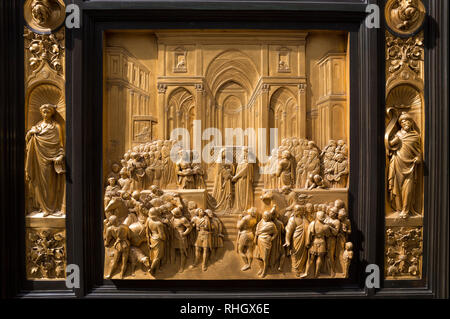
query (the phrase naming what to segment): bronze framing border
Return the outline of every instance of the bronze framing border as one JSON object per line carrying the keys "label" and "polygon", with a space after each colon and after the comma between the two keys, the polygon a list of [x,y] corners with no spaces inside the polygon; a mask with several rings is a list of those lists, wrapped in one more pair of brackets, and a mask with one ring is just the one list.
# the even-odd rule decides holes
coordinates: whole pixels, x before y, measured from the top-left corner
{"label": "bronze framing border", "polygon": [[[154,25],[177,28],[180,24],[218,26],[231,25],[269,27],[275,24],[279,27],[288,25],[300,28],[341,28],[351,30],[351,55],[359,60],[355,67],[358,77],[350,80],[357,94],[350,98],[363,107],[353,119],[363,122],[364,127],[350,129],[357,134],[361,153],[366,155],[352,159],[357,166],[357,178],[351,200],[359,203],[358,212],[363,212],[365,226],[360,233],[360,264],[376,262],[382,264],[384,220],[384,166],[373,154],[384,154],[381,140],[384,130],[384,110],[381,106],[384,99],[384,61],[383,29],[369,30],[363,26],[366,4],[359,1],[338,2],[325,6],[318,1],[302,3],[288,2],[280,11],[280,3],[266,3],[255,1],[235,3],[226,2],[203,4],[185,2],[183,10],[177,10],[177,3],[151,2],[130,2],[124,12],[121,3],[71,0],[65,3],[78,3],[82,11],[83,28],[66,34],[66,71],[67,131],[67,156],[71,179],[68,187],[67,230],[68,262],[81,265],[82,286],[74,291],[65,289],[63,282],[49,282],[31,283],[23,280],[24,271],[23,254],[24,249],[23,186],[24,113],[23,70],[23,23],[22,4],[13,0],[1,1],[2,10],[1,43],[9,43],[0,55],[2,84],[1,91],[1,146],[2,152],[0,197],[4,206],[1,212],[1,262],[2,297],[26,296],[33,297],[167,297],[235,297],[236,288],[218,290],[212,285],[186,287],[180,284],[176,294],[171,287],[152,287],[140,285],[116,286],[98,281],[98,275],[92,265],[92,252],[98,249],[92,241],[97,227],[95,203],[99,198],[94,186],[96,165],[88,163],[95,138],[101,136],[91,128],[100,112],[93,107],[102,99],[94,93],[99,74],[88,79],[89,71],[98,69],[98,46],[102,41],[101,30],[106,28],[144,28]],[[429,169],[425,177],[425,226],[428,234],[424,239],[424,279],[420,281],[383,282],[380,290],[370,290],[363,287],[364,274],[361,269],[353,284],[341,283],[336,286],[325,280],[318,284],[291,286],[281,290],[274,284],[271,289],[262,290],[254,287],[238,294],[242,297],[365,297],[448,297],[448,174],[441,174],[448,171],[448,91],[444,89],[448,84],[448,1],[429,0],[424,2],[429,14],[425,27],[426,48],[425,65],[426,140],[431,141],[424,151]],[[252,10],[252,21],[248,20],[248,10]],[[195,12],[195,22],[188,16]],[[368,1],[381,5],[381,1]]]}

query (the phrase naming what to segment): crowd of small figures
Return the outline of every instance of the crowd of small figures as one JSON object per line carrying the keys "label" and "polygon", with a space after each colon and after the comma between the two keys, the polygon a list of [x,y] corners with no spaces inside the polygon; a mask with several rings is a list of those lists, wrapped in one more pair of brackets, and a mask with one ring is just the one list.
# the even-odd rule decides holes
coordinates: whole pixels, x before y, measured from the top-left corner
{"label": "crowd of small figures", "polygon": [[[176,192],[163,191],[154,184],[149,191],[134,191],[132,195],[118,196],[112,197],[105,209],[104,232],[104,247],[110,247],[112,260],[109,271],[104,278],[111,278],[121,263],[119,278],[123,278],[129,263],[131,267],[131,273],[134,277],[136,265],[141,264],[153,277],[162,265],[173,264],[178,259],[177,267],[179,273],[184,271],[188,260],[193,257],[194,262],[189,268],[201,267],[204,272],[217,257],[219,249],[224,249],[225,234],[223,222],[212,210],[199,208],[194,201],[185,201]],[[353,256],[352,243],[347,241],[351,228],[344,202],[340,200],[326,204],[314,204],[306,202],[309,196],[300,194],[294,204],[284,209],[278,209],[276,205],[261,214],[253,207],[244,211],[238,218],[238,235],[235,245],[236,251],[244,263],[242,271],[250,270],[253,258],[259,261],[260,266],[259,277],[265,277],[268,272],[274,270],[283,271],[284,260],[290,256],[292,263],[292,271],[299,277],[317,277],[321,275],[334,277],[338,272],[343,277],[347,277],[349,265]]]}
{"label": "crowd of small figures", "polygon": [[176,165],[170,158],[178,157],[183,148],[174,140],[157,140],[136,146],[126,152],[119,163],[113,163],[111,167],[111,172],[108,176],[108,183],[114,185],[118,183],[122,191],[130,193],[135,190],[149,189],[150,186],[155,185],[163,189],[172,188],[189,188],[205,188],[204,179],[205,173],[200,163],[191,163],[190,167],[191,171],[192,182],[188,185],[180,185],[177,178]]}
{"label": "crowd of small figures", "polygon": [[349,171],[348,164],[348,148],[346,144],[343,140],[330,140],[323,150],[320,150],[314,141],[294,137],[294,138],[284,138],[279,148],[273,149],[268,161],[263,168],[264,184],[266,188],[274,189],[286,186],[295,187],[300,189],[327,188],[346,188]]}
{"label": "crowd of small figures", "polygon": [[[164,189],[202,189],[206,188],[206,171],[202,163],[195,163],[194,158],[199,155],[194,151],[183,152],[182,147],[174,140],[157,140],[136,146],[131,150],[127,151],[119,163],[112,163],[111,172],[108,176],[108,183],[113,189],[117,183],[121,190],[130,193],[135,190],[149,189],[152,184]],[[348,147],[343,140],[330,140],[327,146],[321,151],[314,141],[298,138],[287,138],[282,140],[280,147],[273,149],[268,161],[262,167],[261,171],[263,175],[264,187],[268,189],[276,189],[285,186],[302,189],[327,188],[346,188],[349,171],[348,164]],[[175,163],[171,158],[179,158]]]}
{"label": "crowd of small figures", "polygon": [[[110,247],[112,262],[106,278],[110,278],[121,263],[120,277],[124,276],[128,263],[132,264],[130,274],[134,275],[136,265],[142,264],[152,276],[165,264],[172,264],[179,258],[178,272],[183,272],[190,257],[194,260],[190,268],[200,267],[205,271],[217,254],[217,250],[224,247],[224,225],[214,211],[232,207],[243,215],[239,216],[236,250],[244,263],[242,271],[250,269],[253,258],[259,260],[261,265],[259,276],[264,277],[270,269],[282,270],[286,257],[291,256],[293,270],[298,277],[316,277],[323,273],[333,277],[337,272],[346,277],[349,263],[352,256],[352,244],[347,241],[350,230],[350,224],[343,200],[323,205],[307,203],[308,196],[299,194],[293,189],[296,180],[293,171],[297,171],[297,186],[304,180],[304,188],[324,187],[332,182],[333,187],[345,187],[348,172],[347,163],[347,145],[342,141],[330,141],[321,153],[314,142],[301,139],[284,139],[266,166],[274,163],[273,158],[277,157],[275,173],[268,174],[271,184],[274,177],[277,183],[268,185],[288,203],[288,207],[276,207],[276,201],[271,202],[272,210],[259,213],[252,207],[253,197],[240,199],[237,195],[235,206],[230,203],[232,192],[231,182],[247,174],[248,178],[241,187],[247,193],[252,193],[252,171],[248,163],[248,149],[245,150],[236,169],[225,161],[225,147],[219,153],[216,180],[212,196],[208,193],[206,209],[198,208],[196,202],[186,200],[169,188],[186,189],[205,188],[205,172],[200,163],[194,163],[195,152],[185,152],[175,140],[158,140],[136,146],[125,154],[120,163],[113,164],[105,192],[104,203],[105,207],[104,236],[105,246]],[[172,154],[179,154],[177,162],[171,161]]]}
{"label": "crowd of small figures", "polygon": [[140,263],[148,268],[149,273],[153,275],[164,264],[171,264],[178,256],[180,261],[179,272],[183,272],[189,256],[195,255],[195,263],[189,267],[195,269],[201,262],[202,269],[206,271],[210,256],[215,257],[217,249],[223,247],[224,236],[222,223],[212,210],[199,208],[195,202],[183,200],[177,193],[164,192],[157,186],[153,184],[148,192],[133,191],[132,196],[126,195],[125,199],[121,197],[113,197],[105,209],[104,232],[105,246],[114,248],[114,254],[109,274],[104,277],[110,278],[121,261],[120,277],[123,277],[127,267],[127,262],[131,263],[131,273],[134,274],[135,266]]}

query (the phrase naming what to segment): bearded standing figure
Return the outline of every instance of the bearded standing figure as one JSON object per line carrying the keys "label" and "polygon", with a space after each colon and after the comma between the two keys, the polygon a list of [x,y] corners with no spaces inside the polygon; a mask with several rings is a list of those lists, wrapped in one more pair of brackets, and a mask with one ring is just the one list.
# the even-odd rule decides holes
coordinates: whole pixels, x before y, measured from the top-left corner
{"label": "bearded standing figure", "polygon": [[415,129],[414,121],[410,115],[406,113],[402,113],[398,120],[401,128],[392,139],[388,141],[391,152],[388,175],[388,189],[390,197],[391,205],[395,212],[399,212],[399,216],[405,218],[410,215],[417,214],[414,209],[413,202],[417,178],[417,169],[422,157],[421,152],[421,143],[420,136]]}
{"label": "bearded standing figure", "polygon": [[65,190],[64,175],[65,171],[64,158],[65,154],[63,146],[63,135],[61,126],[55,121],[56,106],[51,104],[45,104],[40,107],[40,112],[42,116],[42,120],[30,129],[26,135],[26,157],[25,168],[26,178],[30,185],[31,190],[33,194],[34,204],[33,206],[43,212],[44,217],[53,214],[61,214],[64,198]]}
{"label": "bearded standing figure", "polygon": [[308,228],[309,224],[305,216],[305,208],[299,205],[295,205],[294,210],[294,214],[290,218],[286,227],[286,233],[285,242],[284,246],[290,248],[290,250],[292,261],[292,268],[295,272],[297,277],[298,277],[304,272],[308,256],[308,251],[305,244],[306,242],[306,232]]}

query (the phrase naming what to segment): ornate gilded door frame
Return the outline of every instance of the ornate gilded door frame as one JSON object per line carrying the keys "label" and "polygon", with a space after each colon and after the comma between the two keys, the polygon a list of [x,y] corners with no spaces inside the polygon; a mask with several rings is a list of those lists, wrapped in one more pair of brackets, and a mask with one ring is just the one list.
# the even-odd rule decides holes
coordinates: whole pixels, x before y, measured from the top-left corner
{"label": "ornate gilded door frame", "polygon": [[[357,62],[351,65],[351,104],[360,106],[352,109],[350,132],[355,151],[351,156],[354,173],[350,185],[350,204],[359,233],[357,239],[358,262],[349,280],[325,285],[315,282],[274,284],[271,297],[282,296],[283,286],[292,288],[291,297],[317,297],[316,289],[327,288],[331,294],[350,297],[370,296],[381,297],[405,296],[428,297],[448,297],[448,173],[448,107],[448,91],[443,89],[448,81],[448,16],[448,3],[444,1],[422,0],[426,13],[423,29],[417,34],[415,22],[401,28],[395,17],[386,16],[389,28],[369,29],[364,26],[366,3],[329,4],[327,12],[320,3],[291,3],[280,11],[276,4],[253,2],[253,16],[250,20],[244,4],[184,4],[186,10],[180,11],[164,3],[131,4],[127,10],[121,11],[121,5],[111,1],[108,11],[97,1],[65,1],[81,7],[82,28],[65,31],[65,44],[60,43],[61,37],[45,39],[49,36],[36,36],[36,50],[30,50],[30,45],[23,37],[26,15],[20,2],[2,0],[1,43],[9,43],[1,53],[2,100],[1,113],[1,204],[1,244],[2,296],[19,296],[26,292],[31,296],[77,297],[114,295],[123,296],[116,286],[102,280],[100,209],[101,191],[94,186],[100,181],[101,161],[91,161],[101,157],[101,149],[94,146],[102,139],[97,123],[101,122],[102,89],[102,31],[113,28],[171,28],[191,22],[195,12],[195,27],[216,28],[223,25],[239,28],[275,27],[308,28],[339,28],[350,32],[350,59]],[[67,263],[79,265],[82,279],[80,289],[67,289],[62,280],[27,281],[26,240],[25,195],[24,184],[25,132],[29,128],[25,123],[25,108],[35,84],[23,76],[31,74],[22,61],[37,63],[39,84],[56,85],[65,97],[67,186],[65,223]],[[421,99],[421,128],[423,163],[423,207],[422,222],[413,225],[391,220],[385,215],[389,209],[388,168],[391,154],[384,159],[385,109],[395,97],[391,94],[397,85],[409,85],[415,88]],[[401,268],[415,266],[412,261],[389,274],[389,249],[394,243],[396,256],[403,254],[401,237],[411,238],[418,234],[424,242],[415,247],[406,242],[406,247],[423,251],[423,260],[417,264],[419,276],[398,278]],[[136,295],[174,297],[167,289],[178,289],[178,298],[194,287],[188,283],[152,283],[150,291],[143,292],[138,289],[141,284],[119,284]],[[380,265],[387,275],[379,290],[364,288],[364,265],[372,263]],[[245,296],[268,296],[258,291],[261,285],[257,283],[242,287]],[[211,281],[208,296],[229,296],[227,288],[217,288]],[[46,60],[35,54],[41,46],[53,54]],[[410,226],[423,227],[423,231],[410,233]],[[392,86],[390,73],[402,80]],[[367,1],[383,7],[385,1]],[[392,236],[393,227],[399,227],[399,234]],[[261,24],[260,19],[269,18],[273,22]],[[206,296],[206,292],[198,289],[197,296]],[[398,90],[401,97],[412,93]],[[387,0],[386,12],[392,9]],[[39,26],[33,25],[33,31],[39,31]],[[406,65],[397,68],[399,61]],[[307,10],[316,12],[313,17]],[[395,256],[393,264],[399,264]],[[419,43],[423,35],[423,45]]]}

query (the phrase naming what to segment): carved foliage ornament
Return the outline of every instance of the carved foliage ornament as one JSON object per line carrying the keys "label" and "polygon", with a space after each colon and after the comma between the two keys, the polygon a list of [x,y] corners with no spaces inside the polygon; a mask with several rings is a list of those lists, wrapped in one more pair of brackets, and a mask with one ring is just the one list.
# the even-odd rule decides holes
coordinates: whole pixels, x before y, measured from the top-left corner
{"label": "carved foliage ornament", "polygon": [[39,33],[49,33],[57,29],[64,22],[65,16],[65,5],[63,0],[27,0],[24,5],[24,17],[29,27],[35,31]]}
{"label": "carved foliage ornament", "polygon": [[65,231],[60,229],[30,229],[27,238],[28,243],[27,258],[27,271],[32,278],[65,278]]}
{"label": "carved foliage ornament", "polygon": [[386,230],[386,246],[385,259],[386,265],[385,269],[387,277],[402,277],[406,276],[421,277],[422,245],[422,232],[421,227],[393,227]]}
{"label": "carved foliage ornament", "polygon": [[423,35],[420,35],[404,39],[387,34],[386,41],[386,58],[389,73],[395,73],[406,68],[416,73],[420,73],[420,61],[423,61],[424,57],[424,50]]}
{"label": "carved foliage ornament", "polygon": [[388,0],[385,6],[385,17],[387,25],[393,33],[395,33],[401,36],[406,36],[411,35],[420,29],[422,26],[425,18],[426,12],[425,8],[423,4],[420,0]]}
{"label": "carved foliage ornament", "polygon": [[64,38],[64,30],[61,30],[55,33],[46,35],[47,34],[37,34],[25,28],[25,48],[30,52],[30,56],[28,63],[32,71],[38,70],[42,63],[47,63],[51,68],[59,73],[62,73],[62,61],[65,49],[63,44]]}

